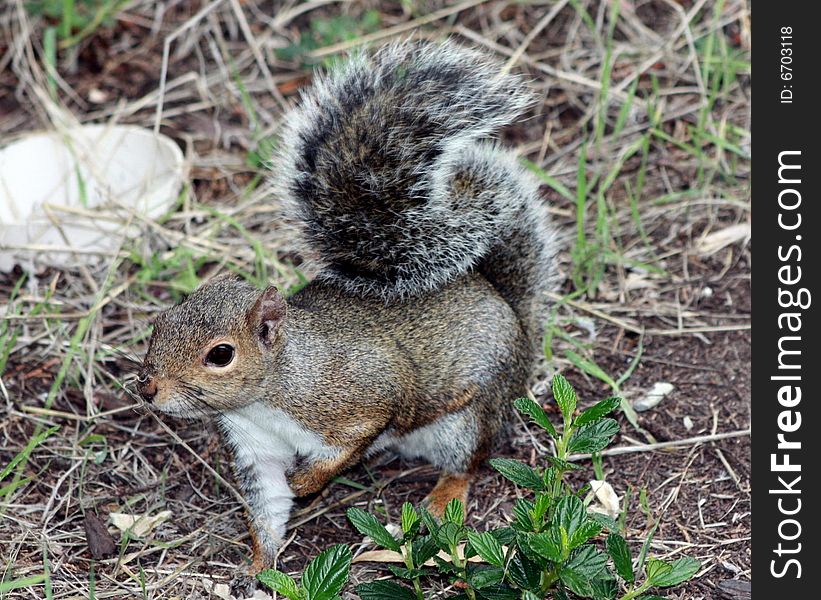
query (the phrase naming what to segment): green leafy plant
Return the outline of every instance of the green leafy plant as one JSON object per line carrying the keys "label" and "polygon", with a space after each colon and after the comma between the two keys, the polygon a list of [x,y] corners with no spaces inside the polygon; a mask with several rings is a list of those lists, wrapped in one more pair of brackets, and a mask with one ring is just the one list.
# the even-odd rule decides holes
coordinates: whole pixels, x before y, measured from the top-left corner
{"label": "green leafy plant", "polygon": [[334,600],[340,597],[340,593],[348,579],[352,557],[350,549],[346,545],[338,544],[323,551],[308,564],[303,573],[300,584],[288,575],[276,570],[265,570],[257,576],[259,581],[271,589],[291,600]]}
{"label": "green leafy plant", "polygon": [[[577,414],[577,393],[562,375],[556,375],[552,381],[553,393],[562,415],[562,424],[555,426],[540,405],[524,397],[515,401],[516,408],[551,437],[556,450],[539,469],[506,457],[490,459],[490,464],[523,492],[514,505],[510,526],[480,532],[465,525],[462,503],[452,499],[439,520],[424,508],[403,504],[400,536],[394,537],[376,516],[357,508],[348,509],[348,518],[357,530],[370,537],[376,545],[399,554],[405,567],[387,566],[394,578],[358,584],[356,591],[363,600],[425,600],[423,581],[429,578],[447,578],[458,592],[452,598],[496,600],[521,600],[588,598],[596,600],[657,600],[662,597],[646,594],[651,589],[675,586],[693,577],[701,567],[697,560],[683,556],[672,562],[647,557],[649,538],[636,559],[620,532],[620,525],[608,516],[588,512],[582,497],[588,487],[575,490],[565,476],[581,468],[569,460],[574,453],[598,453],[611,443],[620,426],[609,415],[621,405],[619,397],[608,398]],[[292,600],[312,600],[315,596],[302,596],[291,578],[276,571],[264,571],[258,579]],[[323,597],[332,598],[341,591],[341,574]],[[302,580],[319,567],[308,567]],[[326,559],[327,550],[310,564]]]}

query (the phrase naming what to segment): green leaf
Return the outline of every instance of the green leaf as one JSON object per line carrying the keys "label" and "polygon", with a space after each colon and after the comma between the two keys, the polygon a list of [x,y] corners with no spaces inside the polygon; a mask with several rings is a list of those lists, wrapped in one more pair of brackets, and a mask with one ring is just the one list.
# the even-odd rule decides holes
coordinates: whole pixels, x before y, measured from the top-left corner
{"label": "green leaf", "polygon": [[569,548],[574,549],[583,544],[600,533],[602,529],[601,525],[597,522],[591,519],[589,519],[581,524],[577,530],[570,536],[569,543]]}
{"label": "green leaf", "polygon": [[656,580],[664,580],[664,578],[672,572],[672,565],[657,559],[651,558],[647,561],[645,569],[647,581],[654,586]]}
{"label": "green leaf", "polygon": [[448,503],[445,508],[443,519],[444,522],[451,523],[461,526],[464,520],[464,511],[462,502],[459,499],[453,498]]}
{"label": "green leaf", "polygon": [[559,437],[553,425],[550,421],[543,408],[528,398],[520,398],[514,401],[514,406],[521,412],[530,416],[533,421],[548,432],[554,439],[558,439]]}
{"label": "green leaf", "polygon": [[443,559],[439,555],[435,555],[433,559],[436,564],[438,569],[441,574],[450,575],[458,575],[460,571],[453,563]]}
{"label": "green leaf", "polygon": [[499,527],[501,528],[494,529],[489,532],[500,544],[505,545],[510,545],[515,541],[516,537],[516,531],[511,527]]}
{"label": "green leaf", "polygon": [[565,568],[560,571],[559,575],[560,579],[565,586],[576,595],[586,598],[592,598],[594,593],[591,581],[582,574],[572,569]]}
{"label": "green leaf", "polygon": [[572,462],[562,460],[555,456],[550,455],[546,455],[542,457],[547,460],[555,468],[565,472],[582,470],[584,468]]}
{"label": "green leaf", "polygon": [[307,594],[307,600],[334,600],[340,593],[348,579],[352,556],[349,547],[343,544],[337,544],[322,552],[308,564],[304,571],[301,582]]}
{"label": "green leaf", "polygon": [[570,423],[577,404],[577,399],[576,392],[565,378],[561,374],[557,374],[553,377],[551,389],[566,423]]}
{"label": "green leaf", "polygon": [[350,507],[347,512],[348,518],[357,530],[361,533],[369,537],[378,545],[382,547],[396,552],[400,552],[400,544],[374,516],[356,507]]}
{"label": "green leaf", "polygon": [[260,582],[272,590],[292,600],[302,600],[304,595],[297,585],[294,579],[286,574],[276,570],[268,569],[259,573],[256,577]]}
{"label": "green leaf", "polygon": [[521,592],[505,584],[501,584],[492,587],[488,587],[477,591],[477,595],[484,600],[519,600],[521,596]]}
{"label": "green leaf", "polygon": [[419,517],[417,512],[409,502],[405,502],[402,507],[401,523],[401,527],[404,534],[413,534],[418,529],[419,521]]}
{"label": "green leaf", "polygon": [[413,543],[412,552],[413,561],[415,565],[422,565],[438,553],[439,549],[437,542],[433,535],[429,534],[416,539]]}
{"label": "green leaf", "polygon": [[550,528],[552,529],[544,533],[536,533],[526,534],[528,546],[535,552],[553,562],[559,563],[564,559],[562,547],[561,538],[555,528]]}
{"label": "green leaf", "polygon": [[633,569],[631,553],[627,544],[623,537],[616,533],[611,533],[607,539],[607,549],[609,554],[613,560],[616,571],[622,579],[629,583],[635,582],[635,575]]}
{"label": "green leaf", "polygon": [[426,572],[422,569],[409,569],[405,567],[401,567],[393,565],[388,565],[388,568],[396,577],[401,579],[412,580],[421,576]]}
{"label": "green leaf", "polygon": [[441,549],[449,552],[459,544],[464,538],[464,529],[460,526],[453,523],[444,523],[440,528],[437,535],[438,542]]}
{"label": "green leaf", "polygon": [[618,523],[615,520],[608,516],[603,514],[594,512],[589,514],[588,516],[600,524],[602,528],[612,532],[618,531],[619,529]]}
{"label": "green leaf", "polygon": [[429,533],[435,536],[437,533],[440,525],[437,519],[423,506],[418,509],[419,511],[421,520],[427,528]]}
{"label": "green leaf", "polygon": [[489,461],[492,467],[501,473],[506,478],[515,484],[525,488],[537,491],[541,491],[545,488],[541,477],[535,470],[520,462],[512,459],[494,458]]}
{"label": "green leaf", "polygon": [[541,596],[539,596],[532,592],[528,590],[526,590],[522,593],[521,600],[543,600]]}
{"label": "green leaf", "polygon": [[608,578],[595,579],[591,580],[591,584],[593,591],[593,597],[598,600],[611,600],[617,596],[619,587],[616,579],[611,576]]}
{"label": "green leaf", "polygon": [[579,427],[595,422],[613,411],[621,405],[621,398],[616,397],[612,397],[601,401],[581,413],[574,421],[574,426]]}
{"label": "green leaf", "polygon": [[504,551],[501,545],[491,533],[487,532],[480,533],[468,532],[467,535],[469,542],[478,555],[488,563],[495,566],[500,567],[504,567]]}
{"label": "green leaf", "polygon": [[541,574],[541,570],[537,564],[530,560],[522,552],[517,552],[508,564],[508,575],[510,580],[517,586],[522,589],[529,590],[539,590]]}
{"label": "green leaf", "polygon": [[565,565],[566,568],[572,569],[583,575],[589,579],[595,579],[600,578],[605,571],[608,559],[608,555],[600,551],[592,545],[584,545],[573,553]]}
{"label": "green leaf", "polygon": [[416,600],[416,595],[412,590],[393,581],[389,580],[379,580],[361,584],[356,587],[357,593],[362,600]]}
{"label": "green leaf", "polygon": [[549,492],[552,488],[554,484],[560,483],[562,479],[562,474],[561,470],[554,466],[551,466],[544,470],[542,479],[545,490]]}
{"label": "green leaf", "polygon": [[475,589],[481,589],[499,585],[503,581],[505,573],[503,568],[493,566],[491,567],[469,564],[467,574],[467,582]]}
{"label": "green leaf", "polygon": [[568,538],[571,538],[579,527],[587,520],[587,514],[583,502],[578,498],[574,496],[568,496],[563,498],[557,503],[555,513],[555,522],[560,526],[564,527],[567,532]]}
{"label": "green leaf", "polygon": [[542,523],[544,515],[546,514],[551,504],[551,497],[546,493],[540,493],[536,496],[533,508],[530,512],[530,517],[534,523]]}
{"label": "green leaf", "polygon": [[535,527],[531,515],[534,509],[534,504],[523,498],[519,498],[514,502],[513,511],[514,520],[512,524],[514,529],[524,532],[535,531]]}
{"label": "green leaf", "polygon": [[534,534],[526,533],[519,533],[517,536],[517,544],[518,548],[525,557],[541,569],[546,569],[548,566],[549,560],[536,551],[531,544],[530,536]]}
{"label": "green leaf", "polygon": [[568,452],[575,453],[592,453],[601,451],[608,445],[619,430],[619,425],[614,419],[608,418],[604,418],[594,423],[582,427],[574,432],[568,445]]}
{"label": "green leaf", "polygon": [[677,585],[693,577],[701,567],[701,563],[697,560],[686,556],[676,560],[671,563],[664,563],[670,566],[670,570],[662,573],[655,573],[653,577],[650,576],[650,567],[648,563],[648,579],[652,585],[660,587],[668,587]]}
{"label": "green leaf", "polygon": [[607,569],[607,555],[599,551],[593,545],[587,545],[574,552],[559,572],[560,579],[571,591],[580,596],[594,598],[611,598],[614,592],[613,585],[607,582],[613,579],[612,573]]}

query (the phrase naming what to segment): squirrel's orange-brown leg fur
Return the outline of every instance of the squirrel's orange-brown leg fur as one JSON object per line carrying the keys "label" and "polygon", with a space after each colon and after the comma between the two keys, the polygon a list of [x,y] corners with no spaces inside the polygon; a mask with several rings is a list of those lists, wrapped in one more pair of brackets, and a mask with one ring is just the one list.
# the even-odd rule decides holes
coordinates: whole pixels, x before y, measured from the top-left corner
{"label": "squirrel's orange-brown leg fur", "polygon": [[270,559],[269,554],[258,539],[254,527],[249,527],[249,531],[252,539],[252,562],[248,570],[249,575],[254,576],[263,570],[272,567],[268,563]]}
{"label": "squirrel's orange-brown leg fur", "polygon": [[318,492],[335,476],[361,459],[365,446],[340,452],[338,456],[330,459],[320,459],[293,467],[287,474],[288,483],[295,496],[300,497]]}
{"label": "squirrel's orange-brown leg fur", "polygon": [[458,498],[466,508],[471,477],[466,474],[461,474],[443,473],[440,477],[436,485],[424,501],[429,511],[435,516],[440,518],[444,515],[445,508],[450,500]]}
{"label": "squirrel's orange-brown leg fur", "polygon": [[249,523],[249,531],[252,542],[252,562],[246,570],[234,576],[231,582],[231,591],[234,596],[239,597],[247,597],[253,594],[257,586],[256,575],[265,570],[272,567],[272,557],[270,551],[266,549],[258,537],[255,528]]}

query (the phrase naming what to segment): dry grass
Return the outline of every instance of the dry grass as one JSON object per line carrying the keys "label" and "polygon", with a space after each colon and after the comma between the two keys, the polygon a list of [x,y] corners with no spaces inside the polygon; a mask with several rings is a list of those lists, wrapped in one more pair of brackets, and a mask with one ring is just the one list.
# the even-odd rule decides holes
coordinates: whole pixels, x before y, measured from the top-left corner
{"label": "dry grass", "polygon": [[[687,552],[705,562],[701,579],[676,592],[684,598],[720,597],[724,579],[750,579],[749,366],[749,147],[749,3],[742,0],[572,1],[275,2],[242,0],[160,3],[130,0],[86,37],[62,45],[52,66],[43,47],[46,27],[60,21],[32,15],[22,0],[0,7],[0,138],[5,142],[35,127],[56,128],[68,120],[134,123],[169,134],[184,150],[191,183],[176,210],[161,222],[142,221],[140,239],[123,239],[118,252],[75,270],[40,269],[20,283],[23,271],[0,273],[0,395],[0,581],[31,584],[7,593],[14,598],[208,598],[242,566],[248,551],[241,506],[212,426],[160,420],[141,406],[130,390],[152,316],[218,270],[231,269],[287,287],[299,283],[292,227],[276,219],[276,201],[267,196],[255,158],[276,135],[282,113],[310,78],[310,67],[362,43],[380,44],[397,36],[454,37],[493,52],[530,77],[545,101],[505,136],[545,179],[545,198],[568,237],[561,267],[567,281],[557,293],[549,357],[534,384],[534,395],[547,403],[546,380],[551,371],[563,369],[591,403],[615,387],[631,398],[656,381],[672,381],[677,389],[658,409],[639,415],[639,430],[624,422],[619,447],[656,443],[652,451],[624,452],[605,459],[604,470],[621,495],[631,486],[647,489],[651,507],[663,518],[652,548],[659,556]],[[281,555],[280,568],[298,572],[309,557],[332,542],[358,541],[342,512],[350,504],[367,503],[395,519],[402,500],[420,500],[436,474],[386,455],[349,474],[302,508],[292,521],[299,528]],[[114,530],[115,557],[93,558],[85,527],[112,512],[153,515],[164,511],[171,517],[139,540]],[[513,491],[488,469],[475,488],[471,509],[474,522],[497,523],[509,512]],[[519,423],[501,453],[531,460],[546,444]],[[635,492],[628,524],[628,538],[637,543],[650,529]],[[357,581],[383,572],[375,565],[355,566]],[[24,451],[44,431],[50,435]]]}

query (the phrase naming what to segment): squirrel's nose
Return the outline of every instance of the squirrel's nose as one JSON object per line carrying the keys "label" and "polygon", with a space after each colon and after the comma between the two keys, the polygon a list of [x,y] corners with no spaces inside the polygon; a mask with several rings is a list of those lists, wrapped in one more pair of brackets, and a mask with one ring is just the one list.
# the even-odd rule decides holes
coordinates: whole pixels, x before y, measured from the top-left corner
{"label": "squirrel's nose", "polygon": [[148,374],[141,374],[138,380],[138,391],[141,397],[147,402],[152,402],[157,392],[157,387],[156,380]]}

